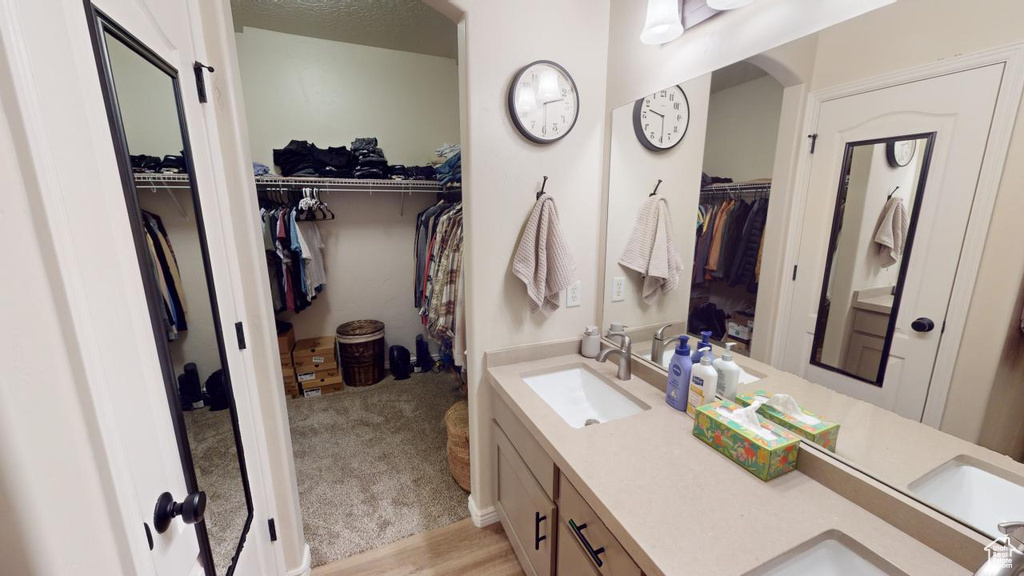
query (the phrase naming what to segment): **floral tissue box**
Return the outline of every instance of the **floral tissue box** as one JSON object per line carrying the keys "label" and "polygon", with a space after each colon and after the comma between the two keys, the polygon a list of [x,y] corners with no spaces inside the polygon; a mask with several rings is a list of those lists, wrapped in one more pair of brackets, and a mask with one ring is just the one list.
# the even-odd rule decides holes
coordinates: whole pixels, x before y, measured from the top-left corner
{"label": "floral tissue box", "polygon": [[700,439],[762,480],[768,481],[795,469],[799,452],[800,437],[771,422],[761,420],[761,426],[766,432],[759,434],[724,416],[718,412],[719,408],[730,411],[739,410],[741,406],[728,400],[720,400],[697,408],[693,435]]}
{"label": "floral tissue box", "polygon": [[[840,428],[840,424],[823,420],[817,415],[806,410],[802,411],[807,415],[822,420],[817,424],[810,424],[801,421],[770,406],[762,405],[758,410],[758,414],[810,441],[830,451],[835,452]],[[770,398],[770,394],[763,390],[758,390],[751,394],[739,395],[735,398],[737,403],[743,406],[749,406],[756,397]]]}

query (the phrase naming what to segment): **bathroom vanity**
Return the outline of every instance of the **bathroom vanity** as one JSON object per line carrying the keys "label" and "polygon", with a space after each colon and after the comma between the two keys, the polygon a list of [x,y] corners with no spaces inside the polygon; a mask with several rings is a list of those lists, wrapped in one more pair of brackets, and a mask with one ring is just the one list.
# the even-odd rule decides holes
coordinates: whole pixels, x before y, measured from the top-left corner
{"label": "bathroom vanity", "polygon": [[[765,483],[692,436],[693,419],[669,407],[653,370],[639,369],[628,382],[615,379],[615,365],[588,360],[574,353],[578,340],[487,353],[487,381],[493,392],[491,432],[497,465],[494,490],[498,515],[525,572],[531,576],[570,575],[672,575],[821,574],[837,568],[856,569],[858,574],[918,575],[966,574],[970,571],[799,470]],[[538,377],[547,378],[546,387],[564,387],[577,391],[571,406],[552,395],[542,397],[529,383]],[[818,467],[828,459],[803,449],[799,466]],[[977,564],[985,559],[979,544]],[[770,374],[757,383],[771,383]]]}

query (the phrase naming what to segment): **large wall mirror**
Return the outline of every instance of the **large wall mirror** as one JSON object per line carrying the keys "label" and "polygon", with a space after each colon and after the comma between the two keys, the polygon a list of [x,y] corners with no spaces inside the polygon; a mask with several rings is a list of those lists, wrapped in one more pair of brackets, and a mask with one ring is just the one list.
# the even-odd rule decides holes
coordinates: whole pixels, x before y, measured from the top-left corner
{"label": "large wall mirror", "polygon": [[[991,234],[979,206],[985,171],[1005,158],[1007,145],[992,147],[994,128],[1010,120],[998,111],[1017,108],[1021,94],[1005,87],[1005,62],[976,60],[896,80],[884,54],[901,50],[907,38],[886,39],[866,52],[860,40],[881,25],[910,30],[928,9],[925,2],[878,10],[692,79],[688,78],[612,110],[601,330],[622,326],[632,338],[634,359],[660,372],[654,384],[665,386],[666,370],[680,342],[709,341],[717,359],[728,344],[741,368],[739,396],[788,394],[818,424],[838,423],[838,437],[807,433],[806,446],[848,463],[990,538],[999,537],[998,522],[1024,520],[1024,373],[1019,301],[1002,304],[995,322],[980,330],[963,311],[993,286],[993,278],[963,277],[968,240]],[[999,364],[981,376],[960,369],[989,344],[964,335],[995,335]],[[669,94],[688,108],[688,124],[682,137],[666,143],[661,125],[672,113]],[[964,285],[974,286],[974,301],[962,295]],[[942,57],[906,64],[925,66]]]}
{"label": "large wall mirror", "polygon": [[[178,71],[105,15],[90,6],[92,32],[128,210],[148,302],[187,488],[194,495],[192,516],[200,546],[200,559],[208,575],[233,573],[235,556],[240,552],[252,518],[252,506],[223,339],[199,196],[196,186],[186,124],[182,110]],[[160,532],[158,520],[151,527]]]}

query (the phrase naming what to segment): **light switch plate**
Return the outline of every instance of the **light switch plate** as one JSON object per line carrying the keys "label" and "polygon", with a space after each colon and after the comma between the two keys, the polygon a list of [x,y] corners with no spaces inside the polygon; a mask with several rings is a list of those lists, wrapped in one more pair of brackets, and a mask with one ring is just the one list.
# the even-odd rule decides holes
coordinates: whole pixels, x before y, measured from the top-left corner
{"label": "light switch plate", "polygon": [[612,283],[611,302],[619,302],[625,300],[625,277],[614,277]]}
{"label": "light switch plate", "polygon": [[577,280],[566,289],[566,308],[575,307],[579,307],[581,304],[581,281]]}

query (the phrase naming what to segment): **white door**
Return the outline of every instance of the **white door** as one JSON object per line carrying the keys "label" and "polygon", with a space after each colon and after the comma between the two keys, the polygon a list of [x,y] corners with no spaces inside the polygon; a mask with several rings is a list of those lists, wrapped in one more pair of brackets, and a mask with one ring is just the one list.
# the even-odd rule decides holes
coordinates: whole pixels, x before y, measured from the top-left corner
{"label": "white door", "polygon": [[[24,127],[21,171],[37,186],[43,210],[39,216],[52,237],[54,263],[71,306],[67,311],[74,333],[68,352],[80,358],[88,387],[83,390],[82,405],[94,410],[107,461],[96,464],[99,469],[109,468],[115,493],[109,494],[110,508],[124,528],[133,573],[172,576],[203,574],[196,527],[175,518],[161,535],[154,528],[154,510],[159,496],[167,491],[180,503],[188,493],[183,456],[178,443],[145,294],[88,25],[90,6],[80,0],[0,0],[0,51],[15,81],[10,90]],[[197,10],[185,0],[95,0],[95,6],[177,70],[197,181],[208,226],[209,250],[219,292],[221,324],[229,327],[238,316],[231,298],[229,261],[215,226],[220,218],[215,201],[214,167],[193,74],[193,32]],[[267,532],[264,524],[254,523],[245,549],[248,575],[278,572],[266,558],[249,553]],[[238,350],[228,353],[229,363],[239,361]],[[245,370],[235,370],[237,387]]]}
{"label": "white door", "polygon": [[[840,392],[875,404],[912,419],[921,421],[977,183],[1005,64],[1001,63],[828,101],[821,105],[812,162],[783,368]],[[884,212],[899,203],[910,225],[901,253],[876,241],[876,235],[885,227]]]}

